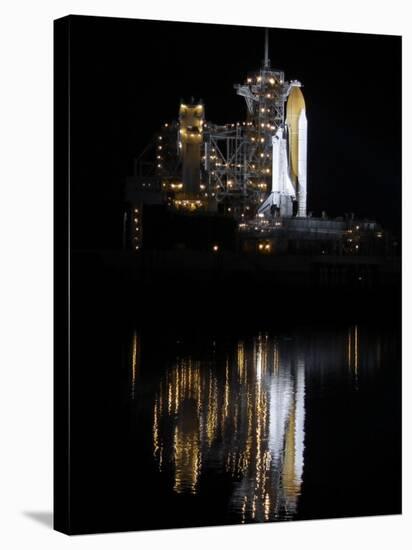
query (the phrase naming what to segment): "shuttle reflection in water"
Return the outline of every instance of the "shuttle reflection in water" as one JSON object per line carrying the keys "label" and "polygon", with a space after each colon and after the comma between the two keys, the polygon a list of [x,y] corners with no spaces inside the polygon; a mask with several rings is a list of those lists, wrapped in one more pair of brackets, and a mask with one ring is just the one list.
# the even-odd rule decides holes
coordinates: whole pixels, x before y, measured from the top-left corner
{"label": "shuttle reflection in water", "polygon": [[[202,471],[213,469],[233,479],[231,510],[240,515],[242,522],[293,518],[297,508],[303,476],[305,371],[303,358],[295,356],[290,346],[282,347],[279,342],[260,335],[247,347],[242,341],[237,344],[237,352],[227,359],[225,369],[212,369],[209,363],[194,361],[190,358],[180,359],[173,368],[169,368],[161,381],[155,400],[153,415],[153,454],[160,471],[172,472],[174,492],[196,494],[202,482]],[[207,484],[207,473],[203,481]]]}

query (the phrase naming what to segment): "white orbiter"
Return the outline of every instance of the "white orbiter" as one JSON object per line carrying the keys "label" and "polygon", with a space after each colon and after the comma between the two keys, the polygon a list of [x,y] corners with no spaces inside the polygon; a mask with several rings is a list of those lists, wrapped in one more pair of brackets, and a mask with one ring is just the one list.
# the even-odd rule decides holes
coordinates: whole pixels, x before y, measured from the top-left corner
{"label": "white orbiter", "polygon": [[307,124],[305,104],[300,82],[292,81],[287,101],[285,122],[272,137],[272,189],[270,194],[260,207],[258,213],[288,217],[293,216],[293,201],[297,202],[296,216],[306,217],[307,185]]}

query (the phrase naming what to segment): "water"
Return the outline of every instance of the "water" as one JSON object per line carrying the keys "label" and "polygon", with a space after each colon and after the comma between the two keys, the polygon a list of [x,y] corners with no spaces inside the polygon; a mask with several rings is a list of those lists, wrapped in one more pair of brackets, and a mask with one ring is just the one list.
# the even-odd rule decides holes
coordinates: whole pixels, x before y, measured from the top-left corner
{"label": "water", "polygon": [[201,482],[207,482],[206,472],[211,469],[223,476],[228,475],[233,481],[233,490],[228,510],[243,521],[291,518],[295,515],[302,482],[304,445],[305,391],[305,367],[303,357],[294,357],[289,345],[260,334],[250,342],[238,341],[235,351],[230,349],[222,362],[212,355],[209,360],[192,360],[190,356],[177,357],[175,364],[168,367],[160,379],[153,406],[153,457],[160,471],[168,472],[172,480],[171,489],[177,493],[199,494]]}
{"label": "water", "polygon": [[[92,419],[81,415],[78,428],[83,434],[74,473],[81,481],[77,505],[80,529],[87,524],[100,530],[195,526],[400,513],[400,355],[398,329],[363,323],[334,326],[305,326],[289,330],[257,331],[245,330],[241,337],[221,334],[205,337],[177,331],[141,332],[135,328],[119,332],[96,350],[97,356]],[[84,390],[84,408],[91,399],[87,385]]]}

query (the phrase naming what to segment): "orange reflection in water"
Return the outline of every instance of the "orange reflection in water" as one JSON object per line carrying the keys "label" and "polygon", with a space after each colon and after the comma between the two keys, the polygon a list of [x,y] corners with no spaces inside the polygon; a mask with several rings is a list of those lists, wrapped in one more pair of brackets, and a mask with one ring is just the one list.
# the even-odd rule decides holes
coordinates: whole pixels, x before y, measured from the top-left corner
{"label": "orange reflection in water", "polygon": [[348,332],[348,368],[351,373],[353,369],[354,378],[355,382],[355,388],[358,384],[359,360],[359,330],[357,325],[352,326],[354,327],[349,327]]}
{"label": "orange reflection in water", "polygon": [[138,373],[139,351],[140,351],[139,338],[138,333],[135,331],[132,338],[131,355],[131,396],[134,400],[136,389],[136,385]]}

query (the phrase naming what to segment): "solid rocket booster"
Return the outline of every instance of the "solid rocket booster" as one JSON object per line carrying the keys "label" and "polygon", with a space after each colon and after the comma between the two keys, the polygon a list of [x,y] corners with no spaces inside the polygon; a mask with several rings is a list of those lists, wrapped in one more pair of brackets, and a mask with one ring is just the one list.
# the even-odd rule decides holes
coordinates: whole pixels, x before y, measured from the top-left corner
{"label": "solid rocket booster", "polygon": [[289,148],[289,168],[291,180],[295,190],[298,204],[297,215],[302,217],[306,217],[307,205],[307,197],[307,124],[305,103],[299,82],[291,82],[292,87],[287,100],[287,109],[286,124],[288,132]]}

